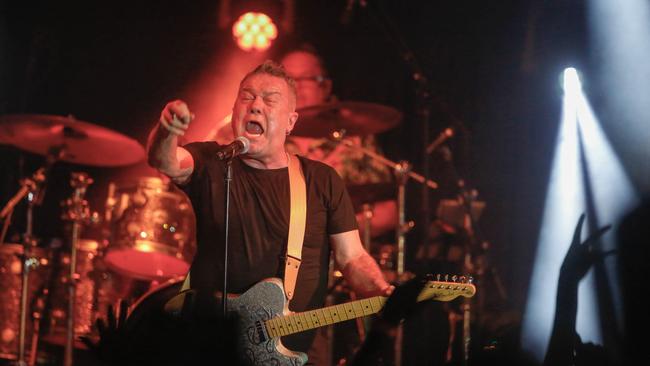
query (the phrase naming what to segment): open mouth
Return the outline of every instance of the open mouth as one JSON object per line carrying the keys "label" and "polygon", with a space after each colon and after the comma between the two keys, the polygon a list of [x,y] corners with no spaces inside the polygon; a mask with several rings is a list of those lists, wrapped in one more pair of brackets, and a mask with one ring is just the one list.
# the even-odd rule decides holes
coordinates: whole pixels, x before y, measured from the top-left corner
{"label": "open mouth", "polygon": [[264,130],[259,122],[253,121],[248,121],[246,124],[246,132],[251,135],[255,136],[260,135],[264,132]]}

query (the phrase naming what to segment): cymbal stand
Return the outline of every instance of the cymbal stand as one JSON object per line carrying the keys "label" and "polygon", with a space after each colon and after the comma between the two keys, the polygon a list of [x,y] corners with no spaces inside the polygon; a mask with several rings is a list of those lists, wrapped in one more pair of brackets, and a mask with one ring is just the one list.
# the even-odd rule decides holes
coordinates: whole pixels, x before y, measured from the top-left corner
{"label": "cymbal stand", "polygon": [[[356,145],[351,141],[344,139],[345,135],[345,130],[338,130],[340,131],[335,131],[331,134],[331,138],[349,148],[361,152],[366,155],[389,167],[394,170],[400,169],[400,164],[392,161],[375,152],[361,146]],[[404,174],[418,182],[432,189],[437,189],[438,185],[434,180],[426,179],[421,175],[408,169]]]}
{"label": "cymbal stand", "polygon": [[[413,179],[429,188],[434,189],[438,189],[438,184],[412,171],[409,163],[405,161],[396,163],[366,148],[359,146],[348,140],[344,140],[344,130],[333,132],[331,136],[336,141],[351,149],[359,151],[387,166],[393,169],[395,173],[398,185],[397,203],[398,209],[398,220],[396,233],[397,249],[397,281],[403,280],[405,269],[405,234],[413,227],[411,222],[407,223],[405,219],[405,198],[406,184],[409,178]],[[401,366],[402,354],[402,340],[403,330],[401,324],[397,330],[395,338],[395,348],[394,352],[395,360],[395,366]]]}
{"label": "cymbal stand", "polygon": [[[404,161],[403,161],[395,166],[395,174],[398,184],[397,202],[398,212],[398,220],[396,232],[397,254],[397,280],[401,282],[405,269],[405,235],[408,229],[405,224],[405,186],[408,179],[407,173],[410,172],[410,164]],[[396,330],[394,347],[395,347],[394,353],[395,365],[400,366],[402,362],[403,327],[401,323]]]}
{"label": "cymbal stand", "polygon": [[370,253],[371,247],[371,222],[374,215],[373,210],[372,204],[368,203],[364,203],[362,207],[363,223],[363,243],[365,248],[368,253]]}
{"label": "cymbal stand", "polygon": [[[25,178],[21,180],[21,187],[17,193],[10,199],[0,213],[0,219],[10,220],[15,207],[23,198],[27,197],[26,227],[26,231],[23,238],[23,250],[20,256],[21,264],[21,293],[20,308],[19,331],[19,343],[18,358],[16,362],[17,366],[26,366],[25,355],[25,346],[26,324],[29,277],[30,272],[39,265],[38,259],[31,257],[31,248],[37,244],[33,236],[33,207],[41,203],[42,193],[46,179],[47,167],[42,167],[37,170],[31,178]],[[0,242],[4,243],[4,236],[7,230],[3,230],[3,234]],[[5,222],[6,228],[9,222]]]}
{"label": "cymbal stand", "polygon": [[65,202],[67,209],[63,216],[64,220],[72,221],[71,244],[70,267],[68,282],[68,299],[67,320],[66,337],[64,357],[64,366],[72,366],[73,362],[74,331],[75,321],[76,286],[80,276],[76,273],[77,251],[77,244],[81,227],[81,223],[87,220],[90,216],[88,203],[84,198],[87,187],[94,182],[86,173],[80,172],[72,173],[70,183],[74,190],[73,196]]}
{"label": "cymbal stand", "polygon": [[[476,268],[472,253],[472,248],[476,240],[475,230],[476,226],[472,215],[471,208],[475,193],[466,190],[463,180],[459,180],[458,184],[461,190],[461,206],[464,207],[464,215],[463,224],[469,238],[470,242],[465,252],[464,265],[466,273],[476,273]],[[461,308],[463,312],[463,331],[462,354],[461,365],[466,366],[469,360],[471,337],[471,302],[469,298],[464,298]]]}

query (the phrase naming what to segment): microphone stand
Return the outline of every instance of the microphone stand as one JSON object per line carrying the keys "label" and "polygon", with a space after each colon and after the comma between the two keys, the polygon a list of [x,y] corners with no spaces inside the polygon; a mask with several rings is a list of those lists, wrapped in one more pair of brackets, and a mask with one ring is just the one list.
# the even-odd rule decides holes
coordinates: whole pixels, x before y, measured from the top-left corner
{"label": "microphone stand", "polygon": [[232,179],[232,161],[234,157],[233,153],[226,161],[226,173],[224,178],[225,186],[225,208],[224,225],[225,223],[224,232],[224,269],[222,295],[222,309],[224,322],[227,317],[227,302],[228,292],[227,287],[228,265],[229,230],[229,218],[230,196],[230,186]]}

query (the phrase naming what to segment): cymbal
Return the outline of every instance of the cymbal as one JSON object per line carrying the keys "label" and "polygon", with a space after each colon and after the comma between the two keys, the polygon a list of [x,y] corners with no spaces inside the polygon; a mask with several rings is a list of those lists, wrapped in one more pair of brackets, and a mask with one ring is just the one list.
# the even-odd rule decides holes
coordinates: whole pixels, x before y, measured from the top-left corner
{"label": "cymbal", "polygon": [[324,104],[297,109],[299,117],[292,134],[296,136],[309,137],[328,137],[335,131],[344,129],[346,136],[368,135],[383,132],[396,126],[401,122],[402,114],[392,107],[367,102],[347,101]]}
{"label": "cymbal", "polygon": [[136,140],[109,129],[86,122],[79,121],[69,117],[50,115],[10,115],[0,116],[0,143],[11,145],[29,152],[46,156],[61,149],[63,153],[59,160],[77,164],[104,167],[113,167],[130,165],[142,161],[145,155],[144,148]]}
{"label": "cymbal", "polygon": [[356,213],[362,211],[363,204],[369,203],[373,203],[381,201],[394,200],[397,195],[397,189],[395,183],[371,183],[367,184],[359,184],[346,186]]}

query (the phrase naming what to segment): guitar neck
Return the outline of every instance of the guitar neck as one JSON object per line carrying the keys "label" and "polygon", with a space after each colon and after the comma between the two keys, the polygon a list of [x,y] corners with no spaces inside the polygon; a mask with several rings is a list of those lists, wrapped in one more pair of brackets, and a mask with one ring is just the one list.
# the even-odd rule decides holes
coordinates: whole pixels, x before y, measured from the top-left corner
{"label": "guitar neck", "polygon": [[275,337],[284,336],[353,319],[364,316],[374,314],[380,311],[387,299],[386,297],[378,296],[368,298],[326,307],[319,309],[291,314],[286,316],[277,317],[266,321],[266,325],[267,331],[271,337]]}
{"label": "guitar neck", "polygon": [[[274,337],[284,336],[361,317],[378,313],[387,301],[387,297],[377,296],[317,309],[274,318],[266,321],[265,325],[269,336]],[[429,281],[417,297],[417,302],[431,299],[442,301],[449,301],[459,296],[472,297],[476,291],[473,284],[453,283],[449,282]]]}

